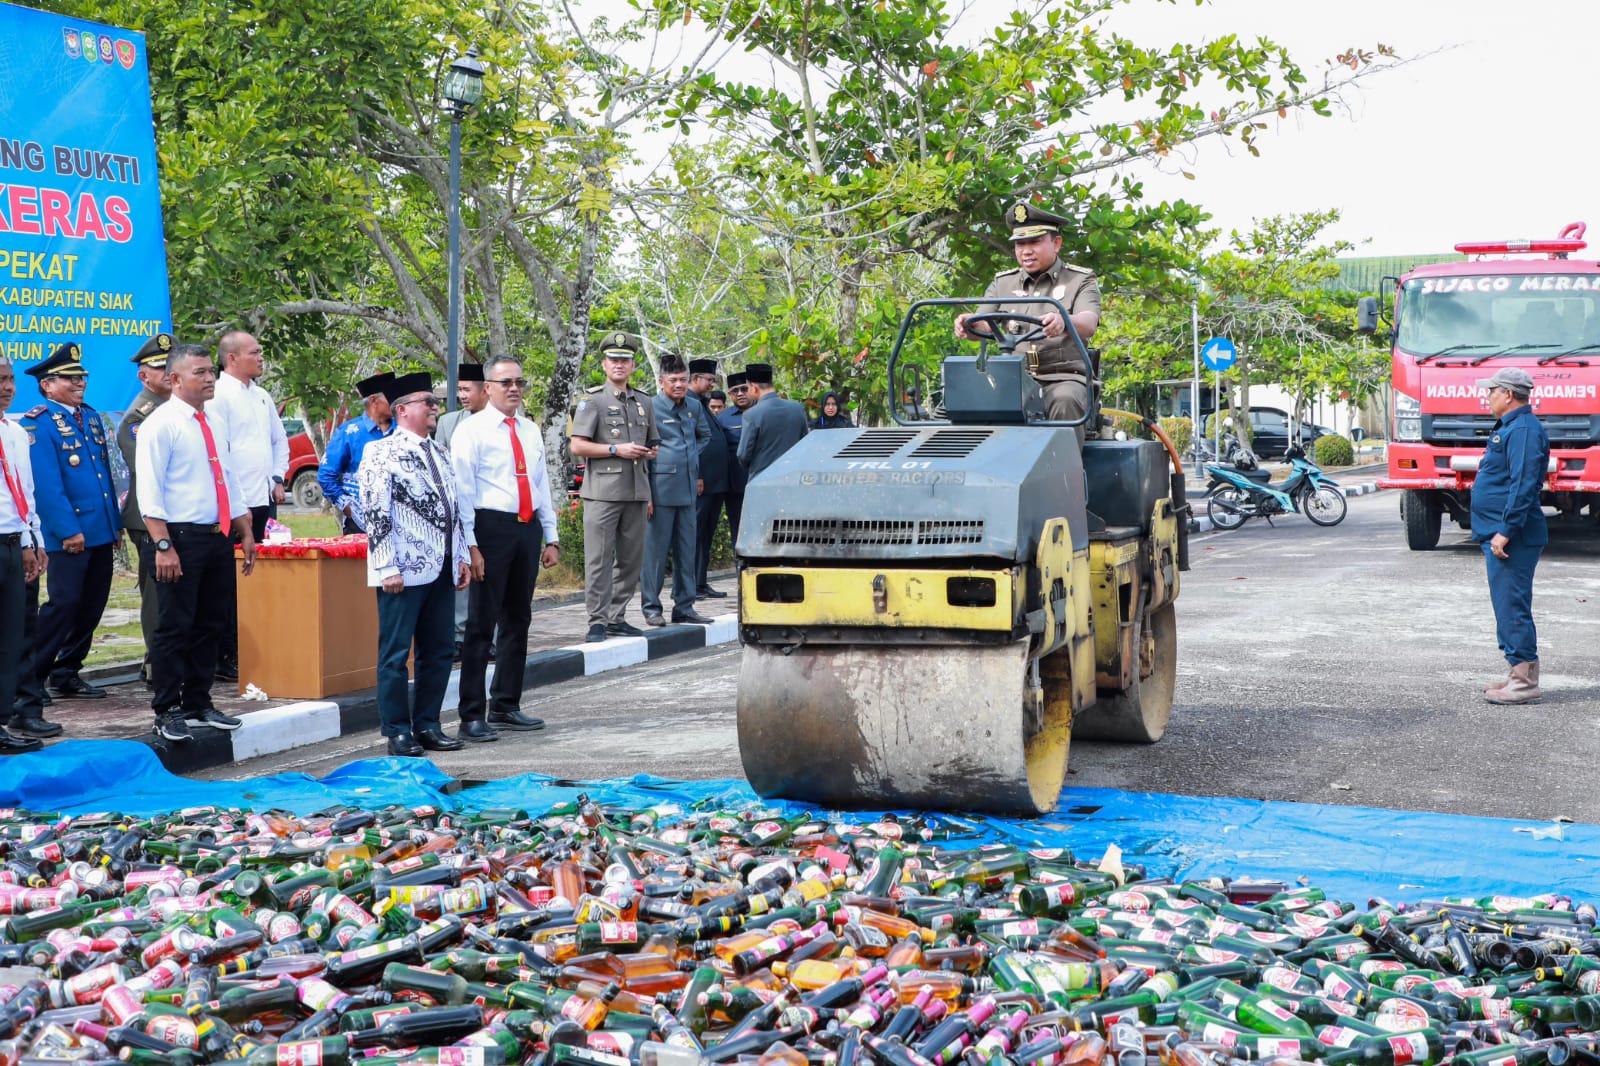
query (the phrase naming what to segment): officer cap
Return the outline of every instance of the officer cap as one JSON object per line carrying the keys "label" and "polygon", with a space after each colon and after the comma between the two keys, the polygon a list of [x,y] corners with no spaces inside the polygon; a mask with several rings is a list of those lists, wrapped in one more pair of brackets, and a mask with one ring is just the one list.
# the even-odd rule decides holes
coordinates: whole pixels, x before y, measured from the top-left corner
{"label": "officer cap", "polygon": [[1533,386],[1533,379],[1526,370],[1516,367],[1501,367],[1491,377],[1477,380],[1476,385],[1481,389],[1506,388],[1519,397],[1526,399],[1531,393]]}
{"label": "officer cap", "polygon": [[173,344],[173,338],[168,333],[158,333],[146,341],[130,360],[138,366],[159,369],[165,369]]}
{"label": "officer cap", "polygon": [[425,371],[421,371],[400,375],[390,375],[382,388],[383,393],[390,403],[394,404],[407,397],[420,393],[432,394],[433,384],[431,375]]}
{"label": "officer cap", "polygon": [[394,375],[390,372],[382,372],[371,376],[356,383],[356,388],[360,396],[365,399],[384,394],[386,384],[393,379]]}
{"label": "officer cap", "polygon": [[609,333],[603,338],[599,347],[602,358],[619,358],[636,359],[642,347],[641,339],[631,334],[618,331]]}
{"label": "officer cap", "polygon": [[41,380],[50,376],[71,377],[87,376],[87,372],[82,365],[82,355],[80,346],[74,342],[64,342],[55,349],[49,357],[26,370],[27,374]]}
{"label": "officer cap", "polygon": [[691,359],[688,365],[690,375],[700,375],[704,374],[713,375],[717,374],[717,362],[713,359]]}
{"label": "officer cap", "polygon": [[730,373],[727,377],[727,385],[730,390],[745,386],[748,382],[748,374],[742,371]]}
{"label": "officer cap", "polygon": [[774,380],[773,368],[770,364],[762,363],[752,363],[747,365],[746,370],[747,381],[752,384],[772,384]]}
{"label": "officer cap", "polygon": [[483,382],[485,378],[483,364],[473,363],[461,363],[458,367],[458,381],[467,382]]}
{"label": "officer cap", "polygon": [[1012,206],[1007,213],[1007,221],[1011,229],[1010,239],[1014,241],[1027,240],[1047,235],[1056,236],[1060,234],[1061,228],[1069,224],[1069,219],[1043,210],[1026,201],[1020,201]]}

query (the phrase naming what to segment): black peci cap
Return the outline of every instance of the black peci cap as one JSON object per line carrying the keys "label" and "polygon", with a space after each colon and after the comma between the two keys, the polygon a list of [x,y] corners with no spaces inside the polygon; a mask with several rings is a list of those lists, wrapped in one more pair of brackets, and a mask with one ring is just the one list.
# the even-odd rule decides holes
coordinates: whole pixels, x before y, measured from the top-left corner
{"label": "black peci cap", "polygon": [[771,365],[764,363],[753,363],[747,365],[745,373],[748,382],[752,384],[772,384],[774,380],[774,373]]}
{"label": "black peci cap", "polygon": [[383,387],[383,393],[392,405],[404,398],[419,393],[432,393],[433,387],[432,376],[427,372],[421,371],[400,375],[391,375]]}

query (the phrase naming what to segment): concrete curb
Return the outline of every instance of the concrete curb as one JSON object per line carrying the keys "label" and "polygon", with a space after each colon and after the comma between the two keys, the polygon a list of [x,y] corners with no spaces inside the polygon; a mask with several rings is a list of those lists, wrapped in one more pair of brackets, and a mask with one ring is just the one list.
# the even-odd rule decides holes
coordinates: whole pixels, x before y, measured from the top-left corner
{"label": "concrete curb", "polygon": [[[244,714],[240,728],[232,732],[198,729],[193,741],[174,744],[151,735],[134,738],[150,746],[167,769],[180,774],[206,769],[257,756],[272,754],[351,734],[375,730],[379,724],[376,689],[365,689],[328,699],[303,701]],[[595,644],[584,643],[532,653],[526,660],[525,691],[739,640],[737,616],[724,614],[707,625],[672,624],[647,631],[642,637],[619,637]],[[452,672],[442,708],[445,713],[459,708],[460,670],[457,666]],[[493,680],[494,664],[489,664],[488,679]]]}

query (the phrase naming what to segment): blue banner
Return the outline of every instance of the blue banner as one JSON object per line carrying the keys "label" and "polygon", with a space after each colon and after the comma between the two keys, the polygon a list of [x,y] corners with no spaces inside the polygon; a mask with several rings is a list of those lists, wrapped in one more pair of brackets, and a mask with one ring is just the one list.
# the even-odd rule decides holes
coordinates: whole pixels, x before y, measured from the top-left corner
{"label": "blue banner", "polygon": [[90,377],[86,402],[102,410],[120,410],[137,390],[129,360],[149,336],[171,329],[171,312],[145,39],[140,33],[0,3],[0,353],[14,362],[18,384],[14,410],[25,410],[40,402],[36,382],[24,372],[69,339],[80,344]]}

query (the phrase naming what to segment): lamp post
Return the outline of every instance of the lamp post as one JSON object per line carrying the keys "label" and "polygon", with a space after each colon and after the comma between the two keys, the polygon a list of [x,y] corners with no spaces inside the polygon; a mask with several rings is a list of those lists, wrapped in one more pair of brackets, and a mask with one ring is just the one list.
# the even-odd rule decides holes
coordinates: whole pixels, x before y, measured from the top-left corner
{"label": "lamp post", "polygon": [[451,118],[449,171],[448,236],[448,300],[446,410],[458,409],[456,393],[461,343],[460,188],[461,119],[482,98],[484,67],[478,58],[478,49],[473,46],[451,64],[442,81],[441,90],[445,107]]}

